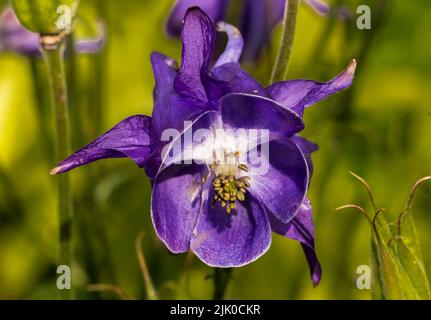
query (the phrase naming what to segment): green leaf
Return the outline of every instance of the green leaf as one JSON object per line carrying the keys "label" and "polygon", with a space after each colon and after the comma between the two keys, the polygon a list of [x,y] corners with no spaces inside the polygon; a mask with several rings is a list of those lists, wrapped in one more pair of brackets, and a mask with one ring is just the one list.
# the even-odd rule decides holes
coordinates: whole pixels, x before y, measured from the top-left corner
{"label": "green leaf", "polygon": [[372,274],[371,283],[371,289],[372,299],[375,300],[380,300],[384,299],[384,296],[382,290],[382,283],[381,278],[378,273],[381,267],[379,262],[376,242],[374,238],[375,237],[372,237],[371,244],[371,270]]}
{"label": "green leaf", "polygon": [[[398,218],[397,225],[397,233],[393,236],[390,226],[383,215],[384,209],[378,209],[370,187],[366,180],[359,176],[351,172],[354,177],[362,183],[366,190],[372,207],[375,213],[372,219],[362,207],[352,204],[350,204],[337,208],[337,210],[351,208],[361,212],[366,217],[372,228],[371,246],[372,294],[372,299],[388,299],[392,300],[413,299],[430,299],[431,294],[428,281],[423,262],[414,222],[411,213],[411,204],[415,191],[420,184],[426,181],[431,180],[431,176],[420,179],[415,185],[411,192],[405,209]],[[393,245],[395,241],[397,245]]]}
{"label": "green leaf", "polygon": [[390,231],[384,217],[377,211],[373,220],[372,226],[373,230],[372,235],[372,249],[374,256],[376,269],[373,270],[373,278],[375,278],[381,291],[381,297],[384,299],[402,299],[402,294],[398,279],[398,273],[396,262],[391,252],[385,242],[390,234]]}
{"label": "green leaf", "polygon": [[419,260],[423,265],[422,255],[419,240],[417,234],[416,228],[413,217],[412,218],[411,210],[409,205],[407,205],[406,209],[401,213],[397,222],[397,239],[402,239],[403,246],[406,246],[413,256]]}
{"label": "green leaf", "polygon": [[79,0],[12,0],[12,5],[18,19],[23,26],[30,31],[42,34],[58,34],[65,29],[57,24],[64,18],[70,17],[69,21],[74,18]]}
{"label": "green leaf", "polygon": [[384,209],[379,209],[375,215],[372,223],[374,231],[379,237],[379,239],[384,239],[388,240],[392,238],[392,233],[391,231],[388,223],[383,215]]}
{"label": "green leaf", "polygon": [[372,253],[375,257],[374,263],[376,267],[373,271],[373,276],[375,279],[375,292],[373,297],[391,300],[409,299],[418,299],[420,296],[413,285],[409,276],[399,260],[395,250],[388,246],[388,241],[393,238],[388,224],[381,213],[384,210],[380,210],[376,214],[373,220],[372,249]]}
{"label": "green leaf", "polygon": [[410,279],[392,250],[390,250],[386,243],[376,236],[375,237],[375,241],[378,265],[378,272],[372,276],[379,277],[381,288],[382,298],[388,300],[415,299],[419,299],[419,295],[413,285]]}
{"label": "green leaf", "polygon": [[419,299],[428,300],[431,298],[431,294],[428,280],[427,276],[422,259],[417,257],[411,249],[407,246],[402,238],[398,238],[396,241],[399,260],[406,274],[407,274],[419,297]]}
{"label": "green leaf", "polygon": [[428,278],[425,269],[418,237],[415,224],[411,210],[413,198],[416,190],[423,182],[431,180],[431,177],[424,177],[416,182],[410,193],[405,209],[399,216],[397,223],[397,234],[395,239],[396,243],[397,254],[401,265],[404,269],[414,287],[421,299],[430,299],[431,295]]}
{"label": "green leaf", "polygon": [[406,206],[403,212],[399,216],[397,223],[397,236],[403,238],[405,244],[412,252],[416,257],[422,261],[422,255],[419,240],[418,238],[414,220],[411,211],[413,199],[416,191],[419,186],[423,183],[431,180],[431,177],[424,177],[416,182],[410,193]]}

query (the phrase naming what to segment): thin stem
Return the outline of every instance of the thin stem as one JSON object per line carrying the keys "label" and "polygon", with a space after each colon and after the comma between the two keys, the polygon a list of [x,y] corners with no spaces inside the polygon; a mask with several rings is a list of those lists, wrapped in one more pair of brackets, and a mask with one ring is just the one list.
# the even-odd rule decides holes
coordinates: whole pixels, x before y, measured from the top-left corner
{"label": "thin stem", "polygon": [[[178,281],[180,289],[183,285],[184,285],[186,289],[186,293],[189,299],[191,299],[190,280],[189,282],[190,273],[192,265],[194,259],[194,255],[192,251],[190,249],[187,253]],[[179,290],[178,289],[177,296],[179,292]]]}
{"label": "thin stem", "polygon": [[37,104],[37,116],[40,133],[43,146],[45,149],[49,161],[54,161],[53,154],[53,144],[52,140],[51,133],[48,126],[46,126],[45,121],[47,117],[49,104],[49,97],[46,97],[44,93],[44,80],[45,78],[40,69],[42,67],[46,67],[43,65],[39,65],[39,61],[38,57],[33,57],[29,59],[30,63],[34,89],[34,94],[35,100]]}
{"label": "thin stem", "polygon": [[152,279],[148,270],[148,269],[143,251],[142,242],[144,238],[144,236],[143,232],[140,232],[137,237],[135,243],[135,247],[138,260],[144,280],[148,300],[158,300],[158,297],[152,281]]}
{"label": "thin stem", "polygon": [[299,0],[290,0],[286,1],[285,12],[283,23],[283,27],[280,46],[278,54],[271,75],[270,84],[285,79],[287,74],[288,65],[291,54],[296,26],[296,21],[298,9]]}
{"label": "thin stem", "polygon": [[[58,35],[41,35],[41,42],[42,51],[48,68],[48,72],[51,95],[51,102],[54,114],[55,124],[56,162],[58,163],[67,157],[70,151],[69,123],[67,90],[63,56],[64,51],[63,38]],[[60,231],[60,265],[67,265],[73,270],[74,259],[73,236],[73,213],[69,177],[67,173],[56,177],[58,185],[58,204]],[[74,299],[74,293],[73,284],[70,290],[62,290],[63,298],[68,299]],[[71,280],[73,280],[73,271]]]}
{"label": "thin stem", "polygon": [[358,175],[350,171],[349,173],[354,177],[361,182],[366,189],[370,202],[373,208],[374,212],[376,212],[379,210],[377,206],[372,193],[371,188],[366,180]]}
{"label": "thin stem", "polygon": [[372,221],[368,213],[361,207],[357,205],[351,204],[346,204],[348,205],[341,206],[335,209],[337,211],[350,208],[350,209],[354,209],[358,211],[364,215],[368,222],[372,225]]}
{"label": "thin stem", "polygon": [[228,283],[231,278],[231,275],[232,269],[228,268],[214,268],[214,274],[213,278],[214,282],[214,289],[213,300],[221,300],[224,298],[225,292],[227,288]]}
{"label": "thin stem", "polygon": [[401,236],[401,224],[403,217],[409,213],[411,209],[413,199],[417,189],[421,184],[427,181],[431,181],[431,176],[426,176],[417,181],[413,187],[409,195],[408,201],[404,210],[404,211],[399,214],[397,221],[397,234],[400,238]]}
{"label": "thin stem", "polygon": [[417,189],[421,184],[427,181],[431,181],[431,176],[427,176],[418,180],[413,187],[409,195],[408,201],[405,211],[410,210],[411,208],[413,199]]}

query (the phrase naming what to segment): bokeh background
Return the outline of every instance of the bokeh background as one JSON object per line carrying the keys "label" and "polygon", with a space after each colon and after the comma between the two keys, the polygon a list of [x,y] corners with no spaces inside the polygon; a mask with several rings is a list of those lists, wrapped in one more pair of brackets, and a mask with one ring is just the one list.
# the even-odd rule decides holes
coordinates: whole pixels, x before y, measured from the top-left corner
{"label": "bokeh background", "polygon": [[[332,0],[329,4],[351,14],[342,19],[336,15],[321,17],[304,4],[300,6],[297,29],[288,78],[306,78],[327,81],[343,69],[354,56],[358,61],[357,78],[350,89],[308,109],[305,116],[306,128],[303,135],[321,146],[313,156],[315,171],[310,191],[315,217],[317,251],[323,267],[323,280],[317,288],[312,288],[307,265],[299,244],[274,234],[272,248],[258,261],[234,271],[225,297],[244,299],[370,299],[370,291],[356,289],[357,266],[370,264],[370,230],[365,220],[355,212],[336,212],[335,208],[348,202],[368,206],[363,188],[348,172],[353,171],[366,178],[372,187],[379,206],[386,208],[388,219],[394,221],[404,205],[410,188],[420,177],[431,174],[431,2],[427,0]],[[55,285],[58,247],[55,177],[48,175],[54,165],[52,145],[52,115],[49,106],[45,66],[42,59],[25,57],[15,53],[0,52],[0,299],[56,299],[60,297]],[[135,251],[135,239],[140,230],[145,232],[144,248],[149,270],[163,298],[203,299],[212,297],[212,269],[195,259],[185,268],[186,255],[171,255],[155,235],[150,218],[150,184],[143,171],[125,158],[98,162],[71,172],[76,218],[76,246],[77,264],[73,276],[78,288],[78,297],[85,299],[116,298],[112,293],[91,293],[86,290],[87,284],[102,283],[119,286],[132,298],[145,298],[145,289]],[[149,56],[152,51],[159,51],[179,60],[181,48],[179,40],[167,38],[163,27],[173,1],[113,0],[81,1],[75,37],[90,37],[96,35],[96,20],[104,21],[107,32],[106,46],[99,54],[70,55],[66,58],[71,104],[73,149],[78,149],[124,118],[134,114],[151,114],[153,79]],[[414,212],[428,272],[431,272],[431,252],[427,244],[431,242],[431,183],[420,188],[414,203]],[[271,45],[257,63],[245,63],[244,67],[263,83],[267,83],[280,35],[280,25],[272,35]],[[372,30],[356,29],[356,7],[366,3],[372,8]],[[229,18],[235,22],[235,8]]]}

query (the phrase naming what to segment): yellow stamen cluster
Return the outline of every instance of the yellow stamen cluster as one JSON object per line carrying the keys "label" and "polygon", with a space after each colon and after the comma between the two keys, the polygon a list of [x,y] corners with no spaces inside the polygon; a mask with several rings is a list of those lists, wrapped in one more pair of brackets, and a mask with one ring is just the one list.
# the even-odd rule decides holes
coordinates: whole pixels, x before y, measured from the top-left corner
{"label": "yellow stamen cluster", "polygon": [[[244,201],[247,190],[245,189],[250,187],[249,180],[251,179],[247,176],[243,176],[238,178],[232,173],[227,174],[219,173],[214,179],[212,184],[215,191],[215,195],[212,204],[213,208],[217,201],[224,207],[225,207],[228,214],[232,211],[231,210],[236,208],[236,200]],[[236,167],[239,169],[246,172],[248,171],[248,167],[244,164],[240,164]]]}

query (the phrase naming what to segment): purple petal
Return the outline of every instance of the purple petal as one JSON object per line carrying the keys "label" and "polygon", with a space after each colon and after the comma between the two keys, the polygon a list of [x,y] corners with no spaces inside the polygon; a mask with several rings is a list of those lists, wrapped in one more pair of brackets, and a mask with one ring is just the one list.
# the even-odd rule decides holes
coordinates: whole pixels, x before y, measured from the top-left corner
{"label": "purple petal", "polygon": [[[193,153],[194,147],[203,142],[201,141],[195,141],[193,134],[201,129],[205,129],[206,130],[214,126],[215,121],[219,119],[219,113],[213,109],[202,113],[196,117],[183,124],[183,128],[174,132],[169,137],[165,137],[170,141],[161,141],[160,136],[158,139],[160,147],[155,147],[146,167],[146,173],[152,179],[157,173],[174,164],[182,164],[186,163],[191,164],[193,159]],[[156,138],[152,138],[154,141]]]}
{"label": "purple petal", "polygon": [[324,99],[329,96],[347,88],[352,84],[355,70],[356,68],[356,61],[352,60],[345,70],[329,82],[323,83],[310,80],[298,80],[284,81],[276,83],[267,88],[268,91],[272,98],[285,107],[293,111],[302,116],[305,108],[306,108]]}
{"label": "purple petal", "polygon": [[263,47],[268,43],[272,29],[282,20],[284,12],[285,0],[246,0],[244,4],[242,16],[241,30],[243,34],[245,42],[245,48],[243,58],[246,60],[253,60],[257,59]]}
{"label": "purple petal", "polygon": [[152,142],[157,144],[160,140],[161,134],[165,129],[170,128],[180,130],[183,126],[184,120],[189,120],[195,112],[199,112],[198,108],[186,101],[176,93],[173,87],[174,80],[177,74],[175,61],[168,57],[167,57],[160,53],[155,52],[151,54],[151,61],[155,80],[154,97],[154,105],[152,117],[152,137],[154,137]]}
{"label": "purple petal", "polygon": [[213,69],[212,74],[214,78],[223,81],[227,82],[228,86],[228,92],[233,93],[246,93],[259,95],[263,96],[267,96],[265,88],[259,83],[249,74],[241,68],[241,66],[237,63],[227,63]]}
{"label": "purple petal", "polygon": [[346,6],[347,5],[342,5],[337,8],[337,17],[342,20],[347,21],[352,20],[355,14],[350,7]]}
{"label": "purple petal", "polygon": [[265,12],[267,13],[268,19],[268,25],[269,29],[270,29],[274,28],[277,24],[281,22],[284,16],[285,6],[285,0],[262,0],[265,4]]}
{"label": "purple petal", "polygon": [[6,9],[0,18],[0,50],[14,52],[19,53],[25,55],[38,57],[42,55],[39,47],[39,35],[35,33],[28,31],[20,25],[12,9]]}
{"label": "purple petal", "polygon": [[323,15],[327,15],[329,13],[330,9],[329,5],[322,1],[318,0],[305,0],[307,4],[319,14]]}
{"label": "purple petal", "polygon": [[[197,225],[192,237],[191,246],[192,251],[205,263],[210,266],[217,267],[238,267],[253,262],[267,251],[271,242],[271,231],[268,219],[263,207],[260,204],[251,194],[247,194],[246,201],[237,203],[237,208],[228,214],[224,208],[217,204],[212,209],[211,201],[207,201],[207,211],[199,215]],[[209,199],[213,199],[214,193],[210,191]]]}
{"label": "purple petal", "polygon": [[206,111],[188,123],[186,127],[175,137],[171,141],[162,152],[162,163],[158,171],[160,171],[174,164],[187,163],[192,163],[193,160],[196,160],[195,148],[202,143],[201,139],[197,138],[193,135],[202,129],[207,130],[215,127],[220,117],[217,111],[211,110],[213,111]]}
{"label": "purple petal", "polygon": [[243,50],[244,42],[241,34],[239,30],[235,27],[227,23],[223,22],[218,22],[217,26],[217,30],[221,32],[225,32],[228,37],[228,41],[224,52],[222,53],[213,67],[214,68],[223,65],[227,63],[234,63],[238,62]]}
{"label": "purple petal", "polygon": [[205,102],[213,100],[219,97],[224,93],[223,84],[219,83],[215,80],[210,78],[209,73],[209,66],[216,36],[214,26],[210,19],[203,11],[196,7],[187,10],[184,20],[182,35],[182,57],[180,69],[174,81],[174,89],[181,95],[197,101]]}
{"label": "purple petal", "polygon": [[306,197],[294,219],[290,223],[286,224],[277,219],[276,217],[269,215],[269,218],[271,225],[273,231],[288,238],[299,241],[301,243],[309,265],[312,281],[314,286],[317,286],[321,278],[321,266],[315,253],[314,236],[314,228],[312,214],[312,209],[309,201]]}
{"label": "purple petal", "polygon": [[162,149],[168,142],[160,140],[164,129],[175,129],[179,131],[183,130],[184,126],[184,121],[193,119],[207,110],[208,106],[195,103],[195,101],[186,99],[176,93],[173,87],[174,80],[177,74],[175,60],[156,52],[151,54],[151,61],[155,78],[154,99],[154,105],[152,117],[151,139],[152,149],[154,154],[150,160],[149,165],[146,169],[148,174],[151,178],[155,176],[161,164],[161,159],[159,155]]}
{"label": "purple petal", "polygon": [[201,191],[202,187],[201,181],[203,176],[207,170],[205,166],[189,165],[172,165],[159,173],[156,177],[153,187],[151,205],[152,219],[154,227],[158,236],[165,244],[171,252],[176,253],[186,252],[190,247],[190,241],[203,200]]}
{"label": "purple petal", "polygon": [[[158,52],[153,52],[150,57],[155,81],[155,86],[153,91],[154,107],[153,106],[151,133],[151,149],[159,151],[162,147],[161,136],[164,129],[171,128],[179,130],[182,124],[181,123],[182,117],[177,117],[185,112],[187,107],[175,92],[173,88],[173,82],[176,76],[176,62],[172,59]],[[152,156],[150,160],[150,166],[147,173],[151,178],[155,175],[161,162],[160,157],[156,157]]]}
{"label": "purple petal", "polygon": [[106,29],[104,24],[99,22],[99,26],[100,34],[97,38],[93,39],[81,39],[77,40],[75,44],[75,48],[76,52],[81,53],[94,53],[99,51],[104,47],[106,39]]}
{"label": "purple petal", "polygon": [[200,7],[211,19],[215,23],[222,19],[226,10],[229,0],[178,0],[175,4],[170,15],[166,24],[166,29],[167,33],[171,36],[176,37],[180,36],[183,19],[186,12],[188,8],[195,6]]}
{"label": "purple petal", "polygon": [[151,135],[157,139],[158,142],[163,130],[167,128],[172,128],[179,129],[181,125],[181,117],[177,118],[184,110],[186,107],[173,89],[173,83],[176,76],[176,62],[172,59],[158,52],[153,52],[150,56],[155,80],[155,85],[153,93],[154,101],[154,105],[152,117],[153,121],[151,131]]}
{"label": "purple petal", "polygon": [[65,172],[75,168],[101,159],[110,158],[117,158],[128,157],[134,161],[139,167],[143,167],[148,159],[150,152],[150,128],[151,118],[143,115],[137,115],[125,119],[91,143],[73,154],[52,170],[50,174],[57,174]]}
{"label": "purple petal", "polygon": [[[261,151],[259,164],[248,163],[251,189],[253,193],[257,195],[268,211],[284,223],[287,223],[294,218],[305,198],[309,182],[309,174],[306,159],[297,145],[289,139],[288,139],[267,142],[268,155]],[[267,170],[261,169],[265,167],[261,164],[268,164]]]}
{"label": "purple petal", "polygon": [[268,43],[269,33],[264,1],[245,0],[242,14],[241,31],[244,37],[245,43],[245,48],[243,58],[247,61],[252,60],[256,60],[260,53],[263,46]]}
{"label": "purple petal", "polygon": [[272,100],[260,96],[245,94],[229,94],[222,99],[221,106],[221,113],[224,124],[232,128],[253,129],[265,129],[269,130],[271,135],[277,137],[289,137],[303,129],[304,125],[302,119],[297,115],[289,110],[284,108]]}
{"label": "purple petal", "polygon": [[306,159],[309,172],[309,178],[310,180],[313,172],[313,167],[311,158],[311,154],[316,151],[318,150],[318,145],[311,142],[304,138],[297,135],[295,135],[291,138],[293,142],[295,142],[300,149]]}

